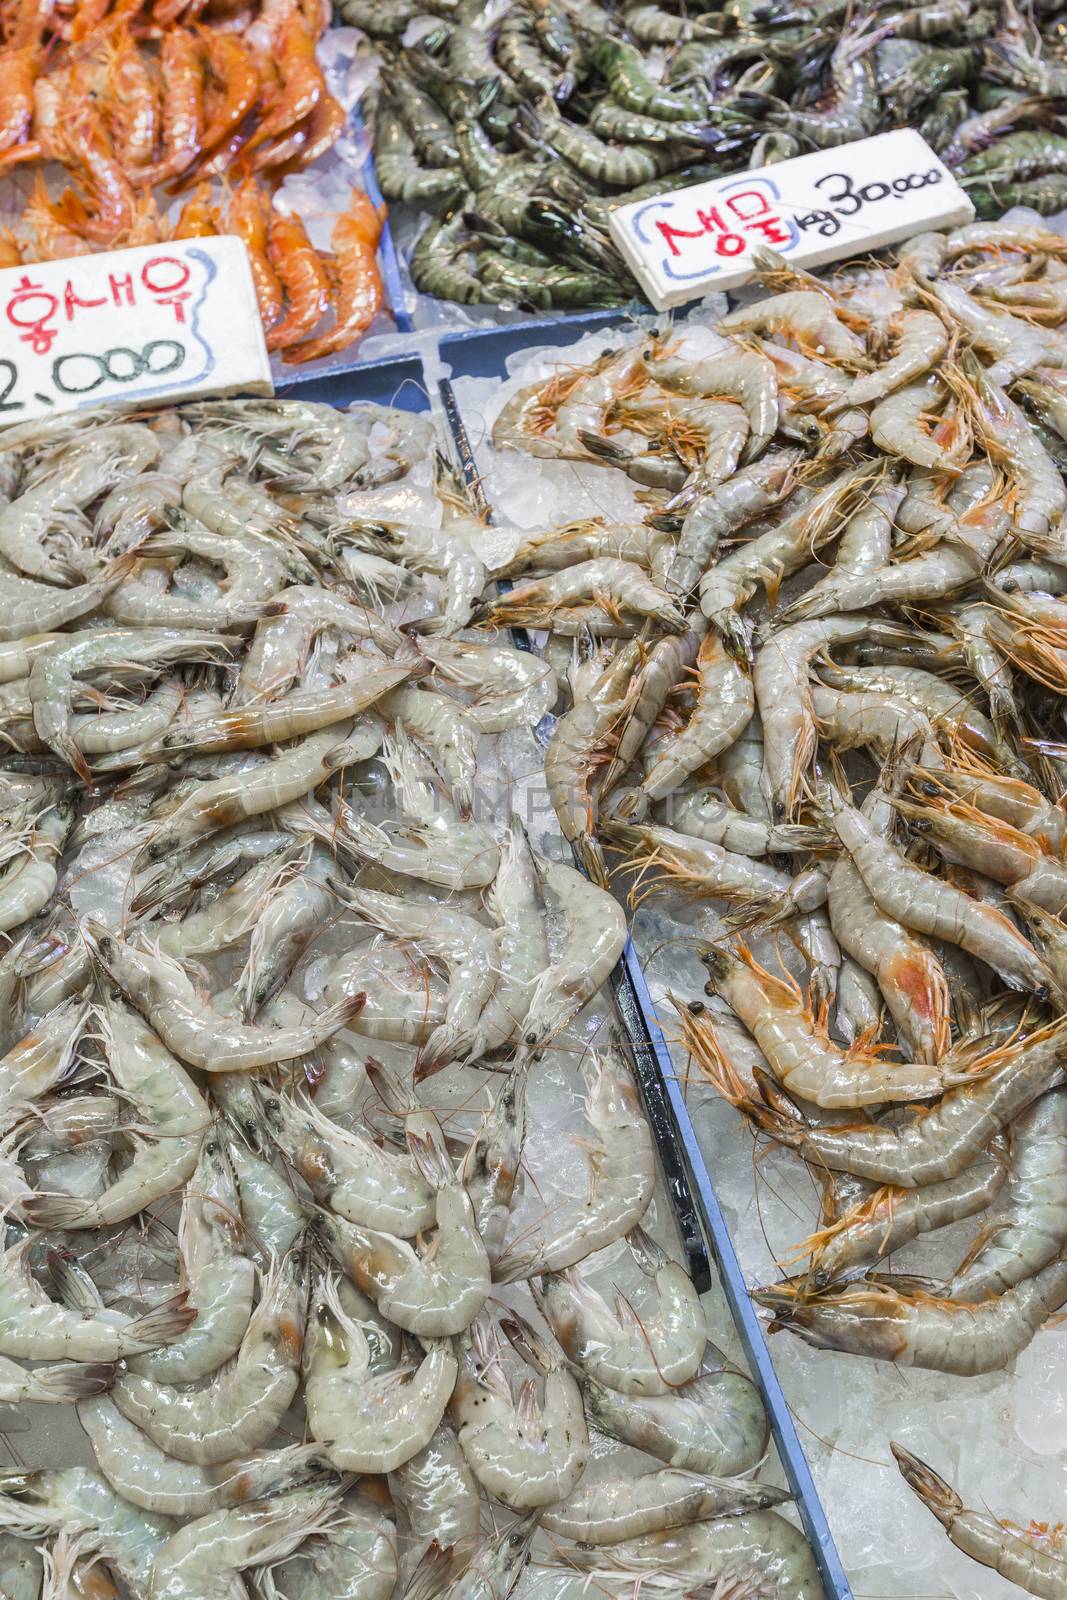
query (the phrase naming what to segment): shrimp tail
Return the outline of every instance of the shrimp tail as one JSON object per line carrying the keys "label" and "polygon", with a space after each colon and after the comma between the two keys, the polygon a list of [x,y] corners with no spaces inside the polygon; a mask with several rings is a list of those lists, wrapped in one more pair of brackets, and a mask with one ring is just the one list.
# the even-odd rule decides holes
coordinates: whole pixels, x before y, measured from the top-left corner
{"label": "shrimp tail", "polygon": [[37,1368],[33,1374],[35,1384],[46,1389],[55,1399],[74,1401],[107,1392],[115,1376],[115,1365],[107,1363],[62,1364],[51,1367]]}
{"label": "shrimp tail", "polygon": [[453,1563],[454,1547],[450,1545],[442,1545],[435,1539],[430,1543],[416,1567],[403,1596],[403,1600],[431,1600],[442,1591],[449,1577]]}
{"label": "shrimp tail", "polygon": [[608,873],[601,844],[593,835],[582,833],[573,843],[583,869],[592,882],[599,888],[606,890],[609,882]]}
{"label": "shrimp tail", "polygon": [[516,1351],[526,1363],[543,1377],[556,1363],[550,1350],[536,1330],[516,1312],[501,1319],[500,1328]]}
{"label": "shrimp tail", "polygon": [[28,1195],[22,1202],[22,1213],[27,1222],[35,1229],[65,1230],[78,1227],[84,1218],[87,1208],[87,1202],[76,1197],[46,1193]]}
{"label": "shrimp tail", "polygon": [[183,1290],[130,1323],[127,1330],[129,1336],[135,1339],[147,1349],[155,1348],[172,1342],[195,1320],[197,1313],[196,1308],[188,1304],[188,1290]]}
{"label": "shrimp tail", "polygon": [[890,1441],[890,1447],[899,1469],[906,1482],[944,1527],[950,1527],[953,1520],[964,1510],[963,1501],[957,1492],[925,1463],[894,1441]]}

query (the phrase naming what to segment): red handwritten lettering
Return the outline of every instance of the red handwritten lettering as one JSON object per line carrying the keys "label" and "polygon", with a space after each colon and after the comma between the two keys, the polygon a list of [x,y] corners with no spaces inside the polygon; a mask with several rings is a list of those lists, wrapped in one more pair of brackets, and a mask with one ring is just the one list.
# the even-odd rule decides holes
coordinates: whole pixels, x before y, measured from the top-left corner
{"label": "red handwritten lettering", "polygon": [[141,281],[150,292],[157,295],[170,294],[183,288],[190,278],[190,267],[178,258],[169,256],[152,257],[144,265],[140,272]]}
{"label": "red handwritten lettering", "polygon": [[24,275],[19,281],[6,307],[6,318],[13,327],[21,330],[20,339],[29,343],[35,354],[42,355],[48,353],[57,335],[57,329],[44,326],[57,313],[59,303],[57,297]]}
{"label": "red handwritten lettering", "polygon": [[73,320],[75,308],[92,308],[107,304],[107,295],[97,299],[81,299],[74,289],[72,281],[68,279],[65,286],[63,297],[66,316],[68,322]]}
{"label": "red handwritten lettering", "polygon": [[746,241],[742,235],[731,232],[723,232],[716,237],[715,246],[716,253],[722,256],[732,257],[742,254],[747,247]]}
{"label": "red handwritten lettering", "polygon": [[134,285],[131,273],[120,276],[110,272],[109,277],[109,285],[115,306],[121,306],[125,296],[125,304],[131,307],[135,305]]}
{"label": "red handwritten lettering", "polygon": [[743,222],[766,215],[771,209],[769,202],[765,194],[758,190],[737,192],[726,199],[726,205],[735,218]]}
{"label": "red handwritten lettering", "polygon": [[686,240],[699,239],[705,236],[706,229],[687,230],[676,227],[658,218],[655,225],[663,237],[672,255],[676,257],[682,253],[675,241],[679,239]]}

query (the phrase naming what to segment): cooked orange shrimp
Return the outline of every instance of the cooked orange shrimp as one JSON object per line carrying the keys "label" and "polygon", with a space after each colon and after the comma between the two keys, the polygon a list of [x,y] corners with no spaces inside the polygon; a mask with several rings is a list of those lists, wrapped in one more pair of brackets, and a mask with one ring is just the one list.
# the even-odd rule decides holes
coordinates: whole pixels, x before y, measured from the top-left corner
{"label": "cooked orange shrimp", "polygon": [[268,227],[271,213],[269,203],[252,180],[248,178],[236,189],[229,202],[226,231],[242,237],[248,251],[254,284],[264,329],[269,330],[281,315],[283,296],[282,287],[268,257]]}
{"label": "cooked orange shrimp", "polygon": [[122,26],[111,39],[108,78],[108,126],[119,160],[127,171],[148,167],[152,160],[158,131],[160,87],[159,80],[148,59],[139,49],[126,28]]}
{"label": "cooked orange shrimp", "polygon": [[267,349],[272,351],[285,349],[310,333],[329,308],[331,299],[329,281],[322,261],[312,245],[298,216],[287,216],[272,210],[269,226],[268,245],[270,260],[285,291],[288,304],[286,315],[272,327],[267,338]]}
{"label": "cooked orange shrimp", "polygon": [[347,209],[335,223],[331,239],[334,254],[332,266],[336,281],[336,319],[333,327],[306,341],[291,347],[285,353],[285,360],[298,363],[319,359],[349,347],[370,326],[382,305],[383,289],[376,254],[383,219],[364,191],[353,189]]}
{"label": "cooked orange shrimp", "polygon": [[334,146],[346,124],[347,114],[343,105],[329,93],[323,95],[300,127],[302,139],[299,149],[283,164],[278,151],[274,148],[260,150],[252,162],[253,171],[268,167],[283,172],[302,170],[310,166]]}
{"label": "cooked orange shrimp", "polygon": [[33,121],[34,99],[34,81],[37,70],[38,49],[35,43],[18,49],[10,49],[0,52],[0,105],[2,112],[0,119],[0,151],[5,151],[21,145],[29,139]]}
{"label": "cooked orange shrimp", "polygon": [[[260,92],[261,76],[253,53],[245,40],[234,34],[205,29],[202,38],[208,81],[205,97],[205,112],[200,144],[201,154],[213,152],[227,136],[235,132],[255,104]],[[220,86],[217,94],[212,91],[212,80]]]}
{"label": "cooked orange shrimp", "polygon": [[203,72],[200,45],[194,34],[185,28],[172,28],[163,35],[159,70],[163,87],[161,122],[163,153],[161,159],[131,175],[139,186],[153,186],[173,178],[185,171],[201,151]]}
{"label": "cooked orange shrimp", "polygon": [[78,173],[91,197],[91,212],[68,190],[57,206],[57,214],[78,233],[95,244],[111,245],[128,231],[134,219],[134,199],[129,179],[114,155],[105,132],[89,101],[76,101],[60,122],[55,134],[56,156]]}
{"label": "cooked orange shrimp", "polygon": [[279,79],[279,86],[262,117],[256,130],[245,146],[245,154],[250,153],[291,128],[312,111],[325,92],[325,80],[317,59],[315,35],[299,13],[294,12],[287,20],[274,54],[274,59]]}
{"label": "cooked orange shrimp", "polygon": [[218,209],[213,202],[211,185],[207,182],[199,184],[183,207],[173,228],[172,237],[176,239],[184,239],[215,236],[219,233],[221,225]]}

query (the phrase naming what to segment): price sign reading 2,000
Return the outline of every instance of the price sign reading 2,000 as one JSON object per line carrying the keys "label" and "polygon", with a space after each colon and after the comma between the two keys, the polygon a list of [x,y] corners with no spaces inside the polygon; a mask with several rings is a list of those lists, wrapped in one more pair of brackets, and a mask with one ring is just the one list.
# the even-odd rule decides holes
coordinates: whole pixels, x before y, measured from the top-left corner
{"label": "price sign reading 2,000", "polygon": [[[69,352],[55,358],[51,365],[51,381],[56,391],[65,396],[90,394],[106,383],[127,384],[145,376],[160,377],[176,370],[185,362],[187,352],[184,343],[173,339],[150,340],[140,351],[120,346],[104,352]],[[19,372],[15,361],[0,356],[0,413],[22,410],[26,402],[10,398],[18,382]],[[44,400],[46,396],[38,394],[36,398]]]}

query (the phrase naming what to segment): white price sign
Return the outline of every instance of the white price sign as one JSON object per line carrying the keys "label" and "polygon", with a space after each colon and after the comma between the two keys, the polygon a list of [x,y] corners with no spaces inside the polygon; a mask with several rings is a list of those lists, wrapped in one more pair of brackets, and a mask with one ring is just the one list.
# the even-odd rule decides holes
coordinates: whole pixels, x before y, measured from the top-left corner
{"label": "white price sign", "polygon": [[273,394],[269,362],[246,247],[236,236],[185,240],[28,265],[0,271],[0,424],[14,423],[84,407],[169,397],[180,399],[226,392]]}
{"label": "white price sign", "polygon": [[711,292],[737,287],[752,278],[752,252],[760,246],[770,247],[799,266],[808,268],[899,242],[920,232],[972,221],[975,207],[952,175],[918,132],[903,129],[696,185],[615,209],[610,218],[611,233],[654,308],[666,309]]}

